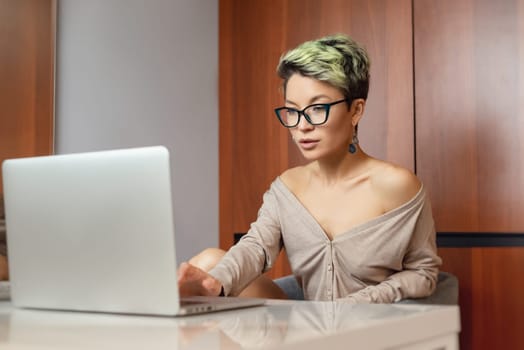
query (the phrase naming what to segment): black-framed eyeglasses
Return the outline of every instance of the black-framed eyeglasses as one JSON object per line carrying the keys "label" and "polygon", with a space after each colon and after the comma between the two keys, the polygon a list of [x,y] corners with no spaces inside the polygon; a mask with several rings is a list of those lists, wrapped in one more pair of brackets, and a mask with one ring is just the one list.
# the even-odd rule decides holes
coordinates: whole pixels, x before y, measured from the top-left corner
{"label": "black-framed eyeglasses", "polygon": [[284,107],[276,108],[275,112],[280,122],[284,127],[289,128],[295,127],[299,124],[301,115],[312,125],[320,125],[327,122],[331,106],[344,102],[349,101],[346,97],[343,99],[329,103],[324,103],[312,104],[301,110],[289,107]]}

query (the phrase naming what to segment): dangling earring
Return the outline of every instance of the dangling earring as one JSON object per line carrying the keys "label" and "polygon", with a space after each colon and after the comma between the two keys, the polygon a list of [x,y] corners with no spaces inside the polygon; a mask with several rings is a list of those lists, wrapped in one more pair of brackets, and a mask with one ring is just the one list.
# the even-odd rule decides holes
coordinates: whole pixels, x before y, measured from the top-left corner
{"label": "dangling earring", "polygon": [[358,125],[356,125],[355,128],[353,135],[352,142],[349,146],[349,152],[352,154],[356,153],[357,149],[357,145],[359,144],[358,135]]}

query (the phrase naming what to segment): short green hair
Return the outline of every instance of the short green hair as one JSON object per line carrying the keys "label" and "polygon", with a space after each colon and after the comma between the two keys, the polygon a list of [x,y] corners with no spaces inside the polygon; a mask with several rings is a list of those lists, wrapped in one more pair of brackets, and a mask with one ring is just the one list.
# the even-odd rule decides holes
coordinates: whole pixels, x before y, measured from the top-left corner
{"label": "short green hair", "polygon": [[346,34],[335,34],[315,40],[305,42],[284,54],[280,59],[277,69],[278,76],[283,79],[284,93],[290,77],[296,73],[325,82],[341,90],[349,101],[358,98],[367,99],[369,87],[369,78],[370,60],[364,48]]}

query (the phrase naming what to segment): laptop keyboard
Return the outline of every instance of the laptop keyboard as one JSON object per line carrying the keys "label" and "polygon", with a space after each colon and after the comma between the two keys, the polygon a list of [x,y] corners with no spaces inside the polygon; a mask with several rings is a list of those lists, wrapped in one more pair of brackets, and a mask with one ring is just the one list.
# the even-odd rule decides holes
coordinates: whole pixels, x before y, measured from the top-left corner
{"label": "laptop keyboard", "polygon": [[185,306],[198,304],[202,304],[203,302],[204,301],[189,300],[181,299],[180,302],[181,306]]}
{"label": "laptop keyboard", "polygon": [[180,302],[181,306],[187,305],[210,304],[208,303],[217,304],[238,304],[238,298],[225,297],[213,296],[195,296],[191,297],[180,298]]}

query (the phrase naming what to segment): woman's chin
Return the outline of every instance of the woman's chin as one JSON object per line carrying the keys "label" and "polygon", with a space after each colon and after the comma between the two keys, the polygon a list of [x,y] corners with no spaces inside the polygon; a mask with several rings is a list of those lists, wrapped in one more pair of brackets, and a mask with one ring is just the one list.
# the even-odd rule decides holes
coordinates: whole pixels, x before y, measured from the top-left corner
{"label": "woman's chin", "polygon": [[321,156],[320,152],[317,151],[319,150],[306,150],[300,149],[300,152],[303,158],[308,161],[313,161],[318,160]]}

